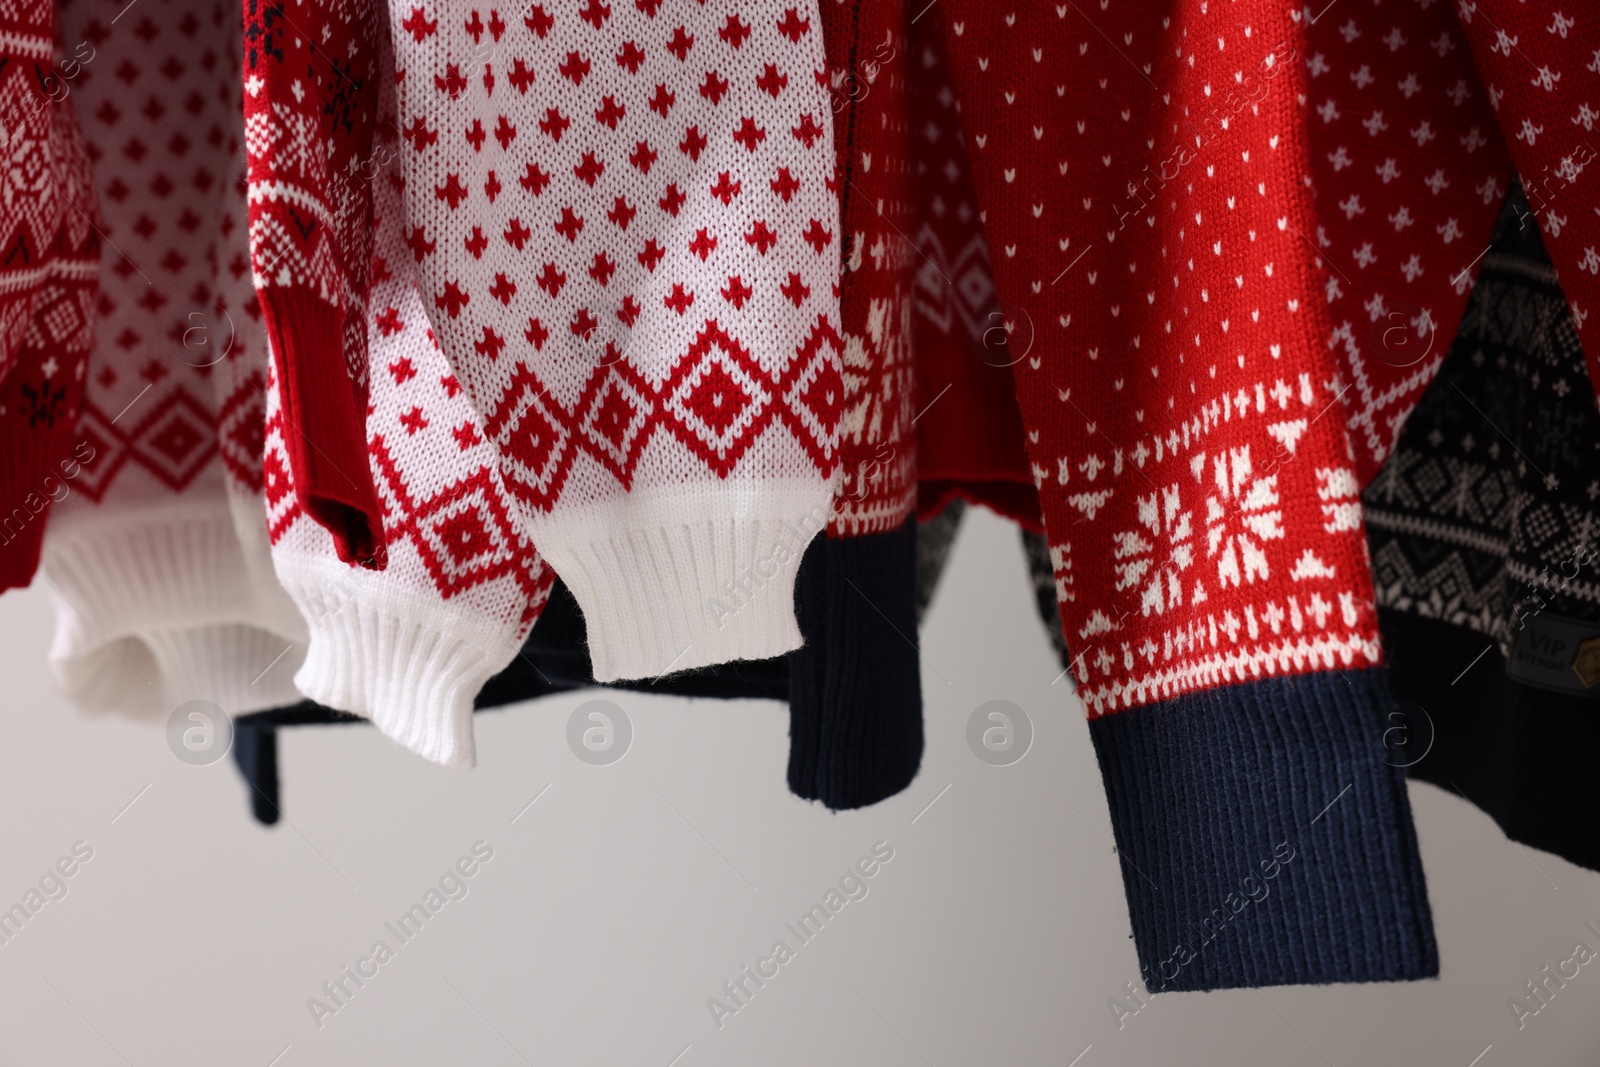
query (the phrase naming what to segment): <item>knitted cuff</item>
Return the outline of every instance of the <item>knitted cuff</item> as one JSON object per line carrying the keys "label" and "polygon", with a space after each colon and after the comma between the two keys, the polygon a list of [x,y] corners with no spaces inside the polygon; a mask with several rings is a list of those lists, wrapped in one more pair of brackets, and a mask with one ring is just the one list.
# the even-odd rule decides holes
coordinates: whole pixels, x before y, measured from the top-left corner
{"label": "knitted cuff", "polygon": [[1588,869],[1600,871],[1600,777],[1594,773],[1595,754],[1600,751],[1600,704],[1593,698],[1526,686],[1507,676],[1505,658],[1491,638],[1467,628],[1400,611],[1379,608],[1380,620],[1395,697],[1414,703],[1395,724],[1403,727],[1404,743],[1393,760],[1407,766],[1409,775],[1464,797],[1491,816],[1511,840],[1546,850]]}
{"label": "knitted cuff", "polygon": [[54,516],[44,548],[42,572],[58,602],[55,634],[48,661],[64,694],[90,712],[117,711],[139,717],[165,714],[188,698],[211,699],[231,715],[299,700],[291,675],[305,637],[304,625],[275,581],[266,586],[244,557],[228,502],[219,498],[138,510],[64,510]]}
{"label": "knitted cuff", "polygon": [[475,696],[486,681],[515,656],[519,647],[515,622],[498,626],[480,613],[405,594],[377,573],[346,567],[332,559],[292,557],[280,552],[273,558],[285,589],[300,607],[311,630],[310,648],[294,682],[308,699],[369,719],[387,736],[430,761],[453,767],[472,767],[475,762],[472,716]]}
{"label": "knitted cuff", "polygon": [[924,744],[917,627],[916,528],[913,518],[892,532],[851,538],[820,537],[807,549],[796,586],[796,609],[806,645],[790,655],[791,747],[788,774],[790,790],[799,797],[819,800],[832,810],[861,808],[903,791],[917,773]]}
{"label": "knitted cuff", "polygon": [[542,554],[572,590],[585,618],[595,681],[602,684],[621,679],[650,677],[736,660],[759,660],[786,653],[802,644],[793,606],[794,581],[805,546],[827,523],[833,489],[828,480],[792,479],[661,494],[649,499],[637,493],[579,513],[535,516],[528,530]]}
{"label": "knitted cuff", "polygon": [[285,421],[284,442],[301,507],[319,524],[331,532],[340,560],[382,570],[387,560],[382,513],[369,465],[366,436],[366,414],[348,377],[343,340],[343,314],[308,291],[268,287],[258,293],[278,374],[278,387]]}
{"label": "knitted cuff", "polygon": [[1389,700],[1380,668],[1268,678],[1254,683],[1212,688],[1091,720],[1090,727],[1106,788],[1138,955],[1147,988],[1153,992],[1340,982],[1410,980],[1438,975],[1437,951],[1402,769],[1387,764],[1383,736]]}

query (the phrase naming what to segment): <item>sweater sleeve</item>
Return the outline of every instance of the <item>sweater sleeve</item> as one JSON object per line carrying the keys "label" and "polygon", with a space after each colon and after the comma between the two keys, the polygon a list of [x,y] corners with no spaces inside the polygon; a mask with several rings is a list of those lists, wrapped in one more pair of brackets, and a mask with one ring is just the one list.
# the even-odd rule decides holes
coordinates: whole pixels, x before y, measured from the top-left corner
{"label": "sweater sleeve", "polygon": [[1573,13],[1500,0],[1459,3],[1456,11],[1485,85],[1485,93],[1530,202],[1525,224],[1537,225],[1568,302],[1593,385],[1600,392],[1600,318],[1591,314],[1600,308],[1600,213],[1594,188],[1600,147],[1600,12],[1586,5]]}
{"label": "sweater sleeve", "polygon": [[[44,531],[52,503],[63,498],[80,467],[94,452],[73,445],[94,329],[93,311],[98,289],[99,235],[92,218],[94,198],[89,162],[71,104],[60,99],[64,78],[54,70],[54,4],[38,0],[12,6],[0,20],[0,134],[6,141],[5,182],[13,192],[0,209],[0,238],[8,251],[0,275],[0,591],[29,585],[38,566]],[[78,62],[63,58],[60,65],[75,70]]]}
{"label": "sweater sleeve", "polygon": [[[411,258],[404,244],[402,190],[391,122],[383,122],[377,143],[377,165],[370,176],[374,223],[371,299],[366,322],[373,370],[366,454],[381,503],[388,564],[382,572],[343,566],[328,531],[306,519],[287,458],[281,389],[270,390],[267,445],[269,527],[276,573],[308,622],[311,647],[294,681],[306,698],[370,719],[384,734],[425,758],[451,767],[474,764],[473,701],[485,683],[514,659],[548,598],[555,575],[521,531],[491,443],[429,328]],[[380,100],[385,115],[392,114],[391,94],[385,86]]]}
{"label": "sweater sleeve", "polygon": [[803,547],[828,524],[838,469],[841,408],[837,195],[820,16],[816,2],[533,4],[506,20],[497,12],[460,17],[447,4],[391,3],[407,184],[408,244],[438,339],[496,446],[523,525],[575,595],[588,622],[595,677],[602,682],[785,653],[800,645],[792,588]]}
{"label": "sweater sleeve", "polygon": [[[1324,224],[1327,211],[1382,179],[1346,172],[1347,189],[1316,188],[1315,154],[1331,152],[1312,80],[1319,50],[1302,12],[1271,3],[1113,2],[1094,9],[957,0],[940,8],[1006,329],[1025,352],[1013,368],[1073,669],[1103,774],[1140,964],[1152,991],[1418,978],[1437,974],[1437,952],[1402,771],[1384,759],[1387,694],[1357,490],[1377,458],[1349,432],[1364,385],[1404,378],[1372,367],[1365,338],[1341,344],[1348,307],[1329,288],[1359,270]],[[1403,264],[1415,244],[1428,277],[1455,275],[1471,261],[1440,233],[1392,239],[1375,227],[1363,236],[1386,266]],[[1377,67],[1341,71],[1335,110],[1366,111],[1351,95]],[[1391,28],[1363,12],[1333,14],[1373,41]],[[1407,23],[1400,37],[1426,43],[1428,26]],[[1395,402],[1378,425],[1391,434],[1404,406]],[[1367,135],[1351,123],[1337,138]]]}
{"label": "sweater sleeve", "polygon": [[366,465],[365,430],[368,386],[365,315],[371,220],[370,175],[373,165],[373,124],[376,105],[376,19],[371,0],[327,4],[308,0],[244,0],[244,77],[251,264],[277,375],[285,448],[306,513],[332,535],[341,560],[381,569],[385,546],[378,497]]}

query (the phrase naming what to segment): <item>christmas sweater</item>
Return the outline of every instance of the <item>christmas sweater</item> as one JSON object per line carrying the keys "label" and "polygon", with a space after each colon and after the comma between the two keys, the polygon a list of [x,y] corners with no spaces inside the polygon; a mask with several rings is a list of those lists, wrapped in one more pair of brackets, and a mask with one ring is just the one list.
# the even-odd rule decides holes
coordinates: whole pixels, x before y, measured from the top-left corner
{"label": "christmas sweater", "polygon": [[[1404,786],[1381,743],[1388,703],[1359,493],[1385,458],[1454,333],[1514,164],[1526,175],[1545,166],[1571,191],[1589,160],[1579,147],[1600,87],[1593,16],[1530,11],[1509,1],[1460,5],[1395,3],[1317,11],[1250,2],[1011,6],[956,0],[939,10],[1007,330],[1033,343],[1013,369],[1072,662],[1107,784],[1139,954],[1151,989],[1418,977],[1436,973],[1437,957]],[[1580,326],[1594,300],[1596,223],[1560,186],[1536,215]],[[1315,922],[1346,930],[1331,949],[1293,908],[1315,898]],[[1256,901],[1242,932],[1230,937],[1235,900]],[[1261,896],[1264,862],[1286,879]]]}
{"label": "christmas sweater", "polygon": [[838,471],[842,388],[837,272],[839,216],[822,31],[816,3],[560,3],[515,9],[409,1],[390,5],[407,193],[407,243],[436,335],[496,447],[521,523],[572,590],[587,620],[595,677],[604,681],[779,654],[800,644],[791,591],[802,548],[828,521]]}
{"label": "christmas sweater", "polygon": [[69,496],[84,464],[97,458],[92,449],[75,448],[74,432],[92,337],[99,259],[92,180],[74,110],[67,98],[72,81],[95,52],[86,42],[57,53],[54,3],[39,0],[9,4],[0,14],[5,43],[0,44],[0,135],[6,138],[5,198],[0,204],[0,236],[6,255],[0,266],[0,591],[28,585],[34,575],[50,506]]}
{"label": "christmas sweater", "polygon": [[67,85],[91,154],[103,236],[94,339],[76,440],[87,458],[50,520],[42,572],[59,604],[50,663],[65,693],[86,708],[162,717],[188,699],[210,700],[230,714],[270,707],[298,697],[291,680],[306,642],[304,624],[272,575],[260,495],[264,343],[250,282],[244,220],[243,133],[237,74],[239,31],[236,8],[213,0],[164,0],[127,12],[109,0],[73,0],[60,6],[60,40],[84,51],[80,69]]}
{"label": "christmas sweater", "polygon": [[380,570],[384,564],[379,498],[368,472],[364,423],[368,390],[367,319],[372,205],[368,181],[376,167],[373,153],[381,20],[372,0],[243,0],[244,107],[249,165],[249,214],[251,263],[280,387],[285,446],[306,514],[330,531],[341,559]]}
{"label": "christmas sweater", "polygon": [[308,699],[372,720],[385,734],[423,757],[448,766],[471,766],[475,759],[472,723],[474,700],[484,683],[514,659],[548,597],[554,575],[519,528],[512,499],[499,472],[498,454],[436,341],[425,312],[406,235],[392,89],[380,89],[382,113],[371,171],[363,176],[373,212],[371,288],[365,295],[371,373],[366,437],[370,477],[378,489],[387,565],[382,571],[346,566],[331,534],[309,517],[289,453],[293,432],[285,416],[285,394],[274,372],[267,428],[266,494],[274,567],[310,626],[310,648],[295,682]]}

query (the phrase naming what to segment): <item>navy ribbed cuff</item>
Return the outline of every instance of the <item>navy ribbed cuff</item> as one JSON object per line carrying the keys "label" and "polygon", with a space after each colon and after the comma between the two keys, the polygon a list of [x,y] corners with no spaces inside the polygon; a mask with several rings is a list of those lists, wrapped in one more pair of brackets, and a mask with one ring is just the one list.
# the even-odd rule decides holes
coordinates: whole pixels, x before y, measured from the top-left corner
{"label": "navy ribbed cuff", "polygon": [[1437,950],[1402,768],[1391,766],[1383,738],[1390,702],[1382,669],[1317,672],[1219,687],[1092,720],[1090,727],[1106,788],[1140,965],[1149,992],[1345,982],[1411,980],[1438,975]]}

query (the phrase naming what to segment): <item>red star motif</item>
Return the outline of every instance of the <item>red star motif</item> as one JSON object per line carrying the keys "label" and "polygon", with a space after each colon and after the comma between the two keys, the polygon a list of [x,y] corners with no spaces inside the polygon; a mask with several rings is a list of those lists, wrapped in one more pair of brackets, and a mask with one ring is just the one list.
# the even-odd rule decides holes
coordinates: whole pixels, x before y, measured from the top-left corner
{"label": "red star motif", "polygon": [[572,335],[587,339],[599,323],[587,308],[581,308],[569,326]]}
{"label": "red star motif", "polygon": [[548,331],[539,319],[530,317],[528,326],[524,332],[525,337],[529,343],[533,344],[536,350],[542,350],[543,343],[548,339]]}
{"label": "red star motif", "polygon": [[618,65],[627,69],[630,74],[636,74],[645,57],[645,53],[639,48],[635,42],[630,40],[626,43],[616,57],[616,61]]}
{"label": "red star motif", "polygon": [[532,235],[532,231],[526,228],[520,219],[512,218],[508,227],[503,233],[503,237],[507,243],[519,251],[523,249],[528,239]]}
{"label": "red star motif", "polygon": [[672,216],[676,217],[681,207],[686,201],[686,196],[677,187],[675,183],[668,186],[662,199],[658,201],[658,205]]}
{"label": "red star motif", "polygon": [[640,264],[645,266],[652,273],[666,253],[654,239],[650,239],[643,250],[637,257]]}
{"label": "red star motif", "polygon": [[547,262],[544,266],[543,272],[536,280],[539,287],[546,290],[552,298],[557,298],[568,277],[557,270],[554,263]]}
{"label": "red star motif", "polygon": [[642,309],[631,295],[624,297],[622,305],[616,313],[618,319],[627,326],[632,327]]}
{"label": "red star motif", "polygon": [[518,184],[537,197],[551,181],[550,177],[541,170],[537,164],[528,163],[524,175],[518,179]]}
{"label": "red star motif", "polygon": [[793,136],[797,139],[802,141],[808,149],[812,147],[816,140],[824,134],[825,130],[819,125],[811,114],[807,113],[803,117],[799,126],[791,129]]}
{"label": "red star motif", "polygon": [[413,227],[406,241],[417,262],[421,261],[425,255],[431,254],[436,249],[436,242],[426,240],[423,227]]}
{"label": "red star motif", "polygon": [[587,4],[579,13],[580,18],[591,23],[596,30],[601,29],[604,23],[611,15],[611,6],[602,4],[599,0],[588,0]]}
{"label": "red star motif", "polygon": [[591,64],[589,60],[583,57],[576,51],[571,51],[557,68],[562,75],[572,81],[575,86],[581,86],[582,79],[589,74],[591,69]]}
{"label": "red star motif", "polygon": [[516,293],[518,287],[505,274],[497,272],[494,283],[489,289],[490,294],[504,305],[508,305],[512,296]]}
{"label": "red star motif", "polygon": [[791,300],[796,308],[800,307],[805,299],[811,292],[810,288],[804,285],[799,274],[791,272],[787,283],[780,287],[780,291]]}
{"label": "red star motif", "polygon": [[489,170],[484,185],[484,192],[491,204],[495,201],[502,188],[502,186],[497,177],[495,171]]}
{"label": "red star motif", "polygon": [[735,14],[730,14],[724,27],[718,31],[718,36],[737,50],[752,31],[750,25],[743,23]]}
{"label": "red star motif", "polygon": [[686,33],[685,27],[680,25],[667,45],[668,50],[682,62],[686,60],[686,56],[694,43],[694,37]]}
{"label": "red star motif", "polygon": [[458,64],[447,64],[445,76],[435,75],[434,82],[437,89],[452,99],[456,98],[465,88],[467,84],[466,79],[461,75]]}
{"label": "red star motif", "polygon": [[625,116],[626,112],[625,108],[617,104],[612,96],[608,95],[602,99],[602,107],[594,113],[595,120],[613,130],[617,128],[618,120]]}
{"label": "red star motif", "polygon": [[583,229],[584,221],[581,217],[575,215],[571,207],[564,207],[561,218],[554,226],[555,230],[571,242],[575,242],[578,234]]}
{"label": "red star motif", "polygon": [[694,301],[694,292],[686,292],[681,283],[674,283],[672,293],[664,298],[663,302],[665,306],[677,312],[681,317]]}
{"label": "red star motif", "polygon": [[458,317],[461,310],[470,300],[470,296],[461,290],[455,281],[448,281],[445,286],[444,292],[435,298],[436,307],[447,312],[451,319]]}
{"label": "red star motif", "polygon": [[710,100],[714,106],[719,105],[722,98],[726,93],[730,84],[726,79],[721,78],[716,71],[708,71],[704,81],[699,89],[700,95]]}
{"label": "red star motif", "polygon": [[512,69],[508,75],[508,79],[521,95],[525,95],[535,78],[534,72],[528,69],[523,59],[519,58],[514,61]]}
{"label": "red star motif", "polygon": [[465,140],[473,146],[475,152],[480,152],[487,138],[487,134],[483,127],[481,120],[475,119],[464,135]]}
{"label": "red star motif", "polygon": [[562,115],[557,108],[549,108],[546,112],[546,117],[539,122],[540,129],[558,143],[566,130],[572,123]]}
{"label": "red star motif", "polygon": [[[390,306],[376,316],[374,322],[384,337],[389,337],[400,331],[404,325],[395,307]],[[388,367],[398,384],[408,379],[415,373],[408,358],[404,358]],[[402,376],[400,368],[405,368]]]}
{"label": "red star motif", "polygon": [[786,12],[785,18],[777,24],[778,30],[790,39],[795,44],[809,31],[810,24],[809,18],[803,20],[799,18],[797,9],[789,8]]}
{"label": "red star motif", "polygon": [[764,73],[756,80],[757,86],[775,98],[788,83],[788,76],[780,73],[774,64],[768,63],[765,67]]}
{"label": "red star motif", "polygon": [[812,245],[817,253],[821,254],[826,246],[831,243],[833,235],[830,231],[824,230],[818,220],[812,218],[809,228],[802,235],[803,239]]}
{"label": "red star motif", "polygon": [[524,19],[525,25],[542,39],[546,36],[554,24],[554,19],[546,11],[542,5],[535,5]]}
{"label": "red star motif", "polygon": [[701,228],[696,236],[689,244],[690,251],[699,256],[704,263],[710,254],[717,246],[717,239],[709,235],[707,229]]}
{"label": "red star motif", "polygon": [[[387,366],[395,385],[400,385],[414,377],[416,373],[414,363],[407,357],[402,357]],[[390,308],[386,314],[393,316],[397,329],[400,324],[395,309]],[[387,335],[393,331],[385,331]]]}
{"label": "red star motif", "polygon": [[459,448],[463,452],[477,444],[482,443],[482,438],[477,429],[469,420],[462,423],[452,430],[452,435],[457,443]]}
{"label": "red star motif", "polygon": [[580,165],[573,168],[573,174],[591,187],[594,186],[599,176],[604,173],[605,167],[604,163],[596,158],[595,154],[591,151],[583,154]]}
{"label": "red star motif", "polygon": [[625,198],[619,196],[615,199],[613,208],[607,214],[608,219],[625,231],[631,221],[637,213],[636,209],[627,204]]}
{"label": "red star motif", "polygon": [[483,234],[480,227],[474,225],[471,237],[467,238],[464,243],[467,250],[472,254],[475,259],[481,258],[482,252],[487,248],[488,240]]}
{"label": "red star motif", "polygon": [[756,247],[758,252],[763,255],[777,242],[777,234],[772,231],[764,220],[758,220],[753,226],[750,232],[744,236],[746,242]]}
{"label": "red star motif", "polygon": [[733,137],[735,141],[744,145],[748,151],[754,152],[758,144],[766,138],[766,131],[756,126],[752,117],[745,115],[738,130],[734,132]]}
{"label": "red star motif", "polygon": [[669,92],[664,84],[657,84],[654,97],[648,102],[650,109],[657,112],[663,119],[667,118],[669,110],[675,102],[675,94]]}
{"label": "red star motif", "polygon": [[506,344],[504,340],[494,329],[484,325],[482,338],[474,343],[474,350],[480,355],[491,361],[496,360]]}
{"label": "red star motif", "polygon": [[718,182],[711,187],[710,192],[721,200],[725,206],[729,204],[732,198],[740,193],[742,186],[741,182],[732,181],[729,171],[724,171],[720,174]]}
{"label": "red star motif", "polygon": [[800,187],[800,183],[792,177],[789,168],[785,167],[779,169],[777,178],[770,183],[771,190],[780,195],[785,202],[789,202],[794,194]]}
{"label": "red star motif", "polygon": [[616,270],[615,265],[603,251],[596,255],[592,264],[588,271],[589,276],[605,287]]}
{"label": "red star motif", "polygon": [[728,277],[728,286],[721,291],[722,296],[737,309],[742,309],[744,302],[753,295],[753,289],[743,283],[742,277],[736,275]]}
{"label": "red star motif", "polygon": [[642,173],[647,175],[651,167],[658,158],[658,154],[652,149],[647,142],[641,140],[637,144],[633,153],[629,158],[629,162],[633,165]]}
{"label": "red star motif", "polygon": [[679,145],[680,151],[687,155],[694,161],[698,161],[699,154],[709,142],[700,132],[696,126],[691,126],[686,130],[684,138]]}
{"label": "red star motif", "polygon": [[512,141],[514,141],[518,131],[515,126],[511,125],[504,115],[499,115],[494,135],[503,151],[508,149]]}
{"label": "red star motif", "polygon": [[448,177],[445,185],[435,187],[436,199],[446,201],[453,212],[468,195],[468,192],[456,174],[452,173]]}
{"label": "red star motif", "polygon": [[437,20],[430,21],[426,19],[425,12],[422,8],[413,8],[410,16],[402,21],[402,27],[413,35],[414,39],[419,43],[436,33],[438,24]]}
{"label": "red star motif", "polygon": [[406,412],[399,416],[399,421],[406,430],[409,436],[413,436],[428,425],[428,421],[423,416],[421,407],[413,406]]}

